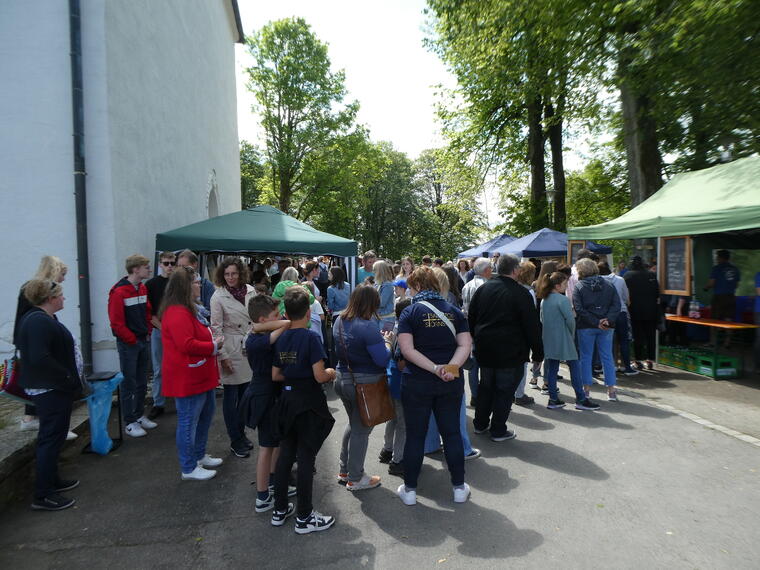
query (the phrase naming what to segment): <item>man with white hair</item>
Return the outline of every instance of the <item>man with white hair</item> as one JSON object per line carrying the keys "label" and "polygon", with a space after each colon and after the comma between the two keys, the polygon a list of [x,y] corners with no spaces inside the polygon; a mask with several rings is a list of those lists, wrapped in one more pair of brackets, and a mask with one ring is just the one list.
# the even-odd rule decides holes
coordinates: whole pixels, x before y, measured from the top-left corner
{"label": "man with white hair", "polygon": [[[474,274],[472,279],[467,282],[462,291],[463,313],[467,316],[470,303],[477,289],[492,277],[493,269],[489,260],[484,257],[479,257],[473,264],[472,270]],[[470,404],[473,408],[476,404],[479,380],[479,366],[473,356],[473,363],[472,367],[468,372],[468,381],[471,395]]]}

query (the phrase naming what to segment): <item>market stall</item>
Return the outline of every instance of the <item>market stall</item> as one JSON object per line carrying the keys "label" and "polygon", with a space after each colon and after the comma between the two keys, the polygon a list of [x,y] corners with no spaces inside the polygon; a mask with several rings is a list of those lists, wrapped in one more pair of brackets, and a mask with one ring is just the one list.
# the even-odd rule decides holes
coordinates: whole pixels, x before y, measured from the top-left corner
{"label": "market stall", "polygon": [[458,254],[457,258],[486,257],[490,257],[494,250],[499,247],[517,239],[514,237],[506,234],[502,234],[482,244],[473,247]]}
{"label": "market stall", "polygon": [[[754,276],[760,267],[760,156],[745,158],[710,168],[676,175],[660,190],[641,204],[614,220],[593,226],[570,228],[568,233],[571,239],[634,239],[657,238],[658,275],[663,294],[678,295],[707,306],[711,294],[703,287],[708,281],[715,251],[722,248],[734,250],[731,262],[737,265],[743,277],[737,292],[737,309],[732,322],[745,324],[741,328],[757,328],[751,323],[747,303],[754,300]],[[710,306],[697,312],[699,318],[711,317]],[[714,368],[711,376],[719,376]],[[705,321],[699,324],[708,326],[710,322]]]}
{"label": "market stall", "polygon": [[[521,238],[513,240],[496,248],[491,252],[500,254],[510,253],[522,257],[565,257],[568,252],[568,234],[547,228],[542,229]],[[598,254],[605,255],[612,253],[612,248],[598,244],[592,241],[585,241],[585,247]]]}

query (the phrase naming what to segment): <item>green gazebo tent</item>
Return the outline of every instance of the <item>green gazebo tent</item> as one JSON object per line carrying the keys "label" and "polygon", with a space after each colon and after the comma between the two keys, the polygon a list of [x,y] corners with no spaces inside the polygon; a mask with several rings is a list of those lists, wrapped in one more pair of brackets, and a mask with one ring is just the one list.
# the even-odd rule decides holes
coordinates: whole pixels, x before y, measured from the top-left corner
{"label": "green gazebo tent", "polygon": [[265,205],[220,216],[161,233],[156,236],[156,251],[189,249],[203,253],[215,252],[288,254],[309,256],[320,255],[327,255],[352,258],[357,255],[358,245],[355,241],[317,230],[271,206]]}
{"label": "green gazebo tent", "polygon": [[591,226],[571,228],[567,232],[570,239],[633,239],[688,235],[696,235],[755,230],[760,227],[760,157],[752,156],[706,169],[679,174],[673,177],[662,189],[630,211],[611,221]]}

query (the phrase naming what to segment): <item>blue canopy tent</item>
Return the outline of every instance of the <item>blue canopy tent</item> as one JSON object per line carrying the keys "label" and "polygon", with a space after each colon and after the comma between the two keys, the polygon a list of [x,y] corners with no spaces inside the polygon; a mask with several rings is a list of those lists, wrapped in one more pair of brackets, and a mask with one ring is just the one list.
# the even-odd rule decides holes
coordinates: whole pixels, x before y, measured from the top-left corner
{"label": "blue canopy tent", "polygon": [[473,247],[458,254],[458,258],[482,257],[490,257],[491,253],[497,248],[517,239],[517,238],[504,234],[492,239],[480,245]]}
{"label": "blue canopy tent", "polygon": [[[510,253],[522,257],[545,257],[566,256],[568,248],[568,234],[546,228],[544,228],[528,235],[514,240],[494,249],[491,253],[497,253],[501,254]],[[595,253],[602,254],[612,253],[612,248],[587,241],[587,248]]]}

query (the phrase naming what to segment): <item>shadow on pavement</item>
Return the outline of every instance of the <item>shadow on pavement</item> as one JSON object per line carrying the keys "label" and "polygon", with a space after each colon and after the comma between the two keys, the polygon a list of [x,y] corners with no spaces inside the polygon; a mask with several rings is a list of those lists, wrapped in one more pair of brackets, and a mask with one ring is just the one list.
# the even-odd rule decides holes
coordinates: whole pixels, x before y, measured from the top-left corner
{"label": "shadow on pavement", "polygon": [[541,420],[533,415],[523,414],[510,414],[510,422],[523,428],[540,431],[555,429],[555,425],[549,422]]}
{"label": "shadow on pavement", "polygon": [[608,402],[604,407],[604,411],[611,414],[620,414],[653,418],[662,419],[670,417],[674,415],[673,413],[666,411],[648,404],[637,403],[627,398],[615,402]]}
{"label": "shadow on pavement", "polygon": [[[568,407],[560,410],[549,410],[541,406],[533,406],[533,412],[535,415],[548,420],[552,420],[592,428],[606,428],[630,430],[635,429],[632,425],[620,422],[614,419],[605,413],[608,407],[607,402],[600,402],[601,410],[594,412],[593,411],[585,412],[576,411],[573,404],[568,403]],[[508,424],[513,421],[511,413]]]}
{"label": "shadow on pavement", "polygon": [[[400,542],[411,546],[432,547],[443,544],[449,536],[460,542],[457,549],[462,555],[478,558],[504,558],[524,556],[543,543],[543,535],[531,529],[520,529],[500,512],[482,507],[477,503],[483,499],[477,497],[463,504],[454,504],[451,499],[451,487],[447,484],[442,486],[439,481],[433,486],[428,480],[418,490],[418,504],[410,507],[400,505],[403,510],[382,508],[382,504],[393,501],[400,503],[393,489],[382,487],[378,493],[358,496],[363,514],[376,523],[381,530]],[[433,499],[438,508],[424,504]],[[446,551],[442,549],[439,559],[446,558]]]}
{"label": "shadow on pavement", "polygon": [[484,457],[513,457],[530,464],[573,476],[596,480],[605,480],[609,478],[609,474],[592,461],[581,455],[549,442],[521,440],[519,434],[517,439],[501,443],[493,443],[489,445],[484,445],[481,450]]}

